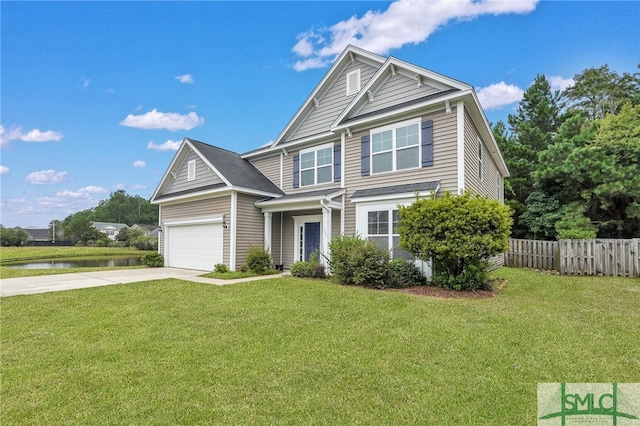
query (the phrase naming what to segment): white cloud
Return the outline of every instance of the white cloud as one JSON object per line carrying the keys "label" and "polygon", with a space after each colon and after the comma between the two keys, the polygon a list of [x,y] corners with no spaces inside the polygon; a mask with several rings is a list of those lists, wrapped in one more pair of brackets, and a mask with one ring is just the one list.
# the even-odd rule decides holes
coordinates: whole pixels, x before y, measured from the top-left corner
{"label": "white cloud", "polygon": [[40,142],[59,141],[65,136],[61,133],[56,131],[48,130],[43,132],[38,129],[34,129],[26,133],[24,133],[21,127],[14,127],[7,129],[2,125],[0,125],[0,145],[4,146],[13,140],[21,140],[25,142]]}
{"label": "white cloud", "polygon": [[135,191],[144,190],[148,188],[148,186],[140,184],[126,185],[128,184],[116,184],[115,186],[114,184],[114,189],[119,190],[126,190]]}
{"label": "white cloud", "polygon": [[3,174],[9,173],[10,169],[8,167],[1,165],[0,166],[0,175],[5,175]]}
{"label": "white cloud", "polygon": [[66,177],[68,173],[67,171],[59,172],[52,170],[45,170],[31,173],[27,175],[25,179],[28,183],[35,184],[56,184],[62,182]]}
{"label": "white cloud", "polygon": [[482,106],[486,110],[497,109],[503,106],[518,102],[522,99],[524,92],[522,89],[514,85],[509,85],[502,81],[502,82],[490,85],[486,87],[477,89],[478,98]]}
{"label": "white cloud", "polygon": [[87,186],[85,187],[80,189],[81,192],[93,194],[100,193],[106,193],[107,189],[97,186]]}
{"label": "white cloud", "polygon": [[187,84],[193,84],[194,82],[192,75],[188,74],[183,74],[185,75],[180,75],[175,77],[176,79],[180,81],[180,83]]}
{"label": "white cloud", "polygon": [[86,78],[83,77],[80,79],[82,83],[82,87],[85,88],[89,86],[90,82],[90,80]]}
{"label": "white cloud", "polygon": [[85,186],[87,187],[81,188],[77,191],[64,190],[58,191],[55,195],[56,197],[71,198],[89,198],[93,194],[104,193],[108,191],[104,188],[95,186]]}
{"label": "white cloud", "polygon": [[0,146],[8,145],[10,141],[19,139],[21,132],[20,128],[15,128],[7,129],[2,125],[0,125]]}
{"label": "white cloud", "polygon": [[147,166],[146,165],[145,161],[141,160],[137,160],[132,163],[133,167],[143,168]]}
{"label": "white cloud", "polygon": [[560,76],[550,76],[548,80],[552,90],[557,90],[562,91],[569,87],[573,86],[576,82],[571,78],[566,79]]}
{"label": "white cloud", "polygon": [[326,28],[311,29],[297,36],[298,41],[292,49],[294,53],[302,58],[293,65],[297,71],[327,66],[349,44],[383,55],[406,44],[417,44],[423,42],[438,29],[452,21],[470,20],[485,14],[497,15],[512,13],[528,13],[534,10],[539,0],[498,1],[488,0],[481,1],[473,0],[435,0],[431,1],[417,0],[396,0],[384,11],[368,11],[360,18],[355,16]]}
{"label": "white cloud", "polygon": [[183,130],[190,130],[204,123],[204,119],[193,112],[183,115],[176,113],[164,113],[154,110],[141,115],[137,115],[129,114],[120,124],[125,126],[143,129],[164,129],[172,131]]}
{"label": "white cloud", "polygon": [[158,152],[167,151],[177,151],[181,144],[181,141],[168,140],[161,144],[157,144],[151,141],[147,144],[147,148]]}
{"label": "white cloud", "polygon": [[38,142],[59,141],[64,137],[62,133],[50,130],[42,132],[38,129],[34,129],[25,134],[21,135],[20,140],[27,142]]}

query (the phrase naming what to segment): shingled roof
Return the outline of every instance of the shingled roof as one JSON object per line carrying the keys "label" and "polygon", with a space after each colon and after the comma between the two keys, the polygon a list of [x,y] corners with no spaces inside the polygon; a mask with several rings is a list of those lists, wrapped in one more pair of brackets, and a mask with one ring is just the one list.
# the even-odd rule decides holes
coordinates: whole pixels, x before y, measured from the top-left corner
{"label": "shingled roof", "polygon": [[284,194],[284,192],[259,171],[254,165],[247,160],[243,159],[239,154],[192,139],[187,139],[207,160],[211,165],[217,169],[220,173],[232,186],[278,194]]}

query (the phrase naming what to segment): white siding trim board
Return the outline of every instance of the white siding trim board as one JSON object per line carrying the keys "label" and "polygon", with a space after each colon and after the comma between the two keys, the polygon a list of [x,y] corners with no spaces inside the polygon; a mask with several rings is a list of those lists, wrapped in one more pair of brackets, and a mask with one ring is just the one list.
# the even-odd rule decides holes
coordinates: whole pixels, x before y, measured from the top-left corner
{"label": "white siding trim board", "polygon": [[236,271],[236,263],[237,255],[236,251],[237,243],[237,204],[238,200],[237,193],[235,191],[231,193],[231,211],[230,230],[231,234],[230,239],[230,267],[231,271]]}
{"label": "white siding trim board", "polygon": [[464,129],[465,122],[464,115],[464,102],[460,99],[457,103],[456,111],[457,115],[457,165],[458,173],[457,182],[459,194],[465,191],[465,176],[464,159],[465,153],[464,144],[465,140]]}

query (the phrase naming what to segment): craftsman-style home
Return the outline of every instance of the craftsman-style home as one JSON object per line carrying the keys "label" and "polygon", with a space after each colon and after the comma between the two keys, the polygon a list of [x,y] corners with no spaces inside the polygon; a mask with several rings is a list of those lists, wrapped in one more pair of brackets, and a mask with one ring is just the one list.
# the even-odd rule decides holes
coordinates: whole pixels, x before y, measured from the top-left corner
{"label": "craftsman-style home", "polygon": [[166,266],[210,270],[219,262],[234,270],[244,263],[248,248],[258,245],[269,249],[275,264],[288,268],[295,260],[307,260],[315,250],[327,256],[329,240],[339,235],[360,235],[389,250],[393,256],[408,256],[398,248],[399,237],[396,232],[398,206],[412,203],[417,196],[439,195],[445,190],[456,194],[468,189],[503,201],[503,181],[508,171],[472,86],[393,57],[385,58],[350,45],[342,53],[277,138],[270,144],[250,152],[239,154],[185,137],[151,199],[160,209],[159,251],[164,255]]}

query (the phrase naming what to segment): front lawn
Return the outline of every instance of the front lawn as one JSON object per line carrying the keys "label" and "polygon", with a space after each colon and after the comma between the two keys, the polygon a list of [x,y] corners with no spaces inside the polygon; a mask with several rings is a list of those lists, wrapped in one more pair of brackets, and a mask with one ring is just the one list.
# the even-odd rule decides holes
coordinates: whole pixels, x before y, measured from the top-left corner
{"label": "front lawn", "polygon": [[329,424],[389,424],[516,425],[536,423],[536,388],[538,382],[640,382],[640,354],[637,349],[640,332],[640,280],[600,277],[563,277],[505,268],[495,273],[510,282],[496,297],[481,299],[442,299],[411,295],[395,291],[378,291],[290,277],[218,287],[176,280],[165,280],[2,299],[1,360],[2,385],[1,392],[2,424]]}

